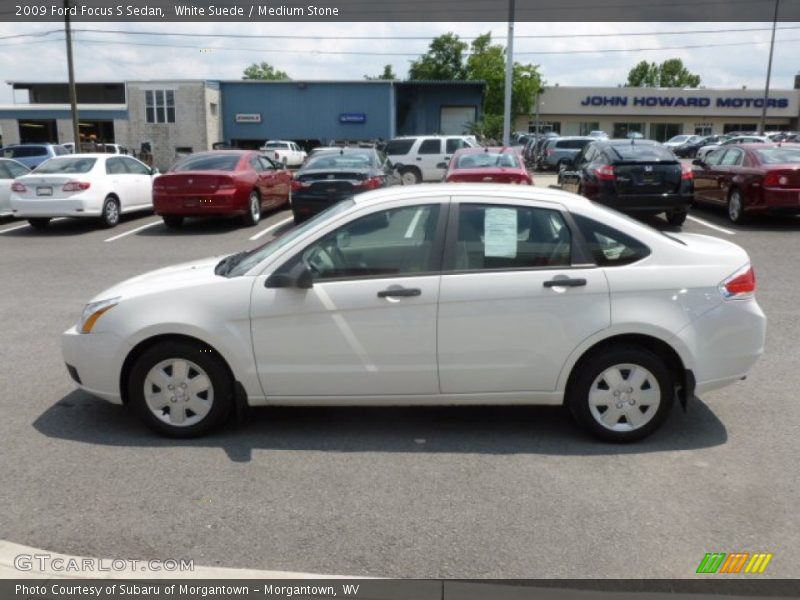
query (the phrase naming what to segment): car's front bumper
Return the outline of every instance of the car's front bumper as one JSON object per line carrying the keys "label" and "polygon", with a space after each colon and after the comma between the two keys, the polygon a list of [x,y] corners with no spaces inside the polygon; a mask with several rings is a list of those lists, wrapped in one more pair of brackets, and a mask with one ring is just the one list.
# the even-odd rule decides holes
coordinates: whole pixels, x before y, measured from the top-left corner
{"label": "car's front bumper", "polygon": [[96,333],[80,334],[75,326],[62,334],[62,356],[72,379],[85,391],[115,404],[123,404],[120,388],[120,371],[126,355],[131,349],[122,338],[110,333]]}

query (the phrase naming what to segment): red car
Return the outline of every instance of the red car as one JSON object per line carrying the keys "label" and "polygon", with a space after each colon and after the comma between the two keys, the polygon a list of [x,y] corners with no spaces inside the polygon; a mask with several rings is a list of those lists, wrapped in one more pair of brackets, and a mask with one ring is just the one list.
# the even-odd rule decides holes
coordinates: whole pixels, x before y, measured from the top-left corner
{"label": "red car", "polygon": [[749,143],[722,147],[710,153],[705,158],[693,160],[694,198],[696,202],[726,206],[729,219],[735,223],[743,223],[751,214],[800,214],[800,144]]}
{"label": "red car", "polygon": [[533,180],[525,168],[521,155],[511,148],[501,147],[476,147],[460,149],[456,151],[447,167],[445,182],[476,182],[522,184],[533,185]]}
{"label": "red car", "polygon": [[284,167],[255,151],[233,150],[220,150],[193,154],[177,163],[168,172],[154,179],[153,200],[155,214],[160,215],[168,227],[175,228],[181,225],[185,217],[236,215],[241,216],[245,225],[252,226],[259,222],[262,210],[290,204],[292,174]]}

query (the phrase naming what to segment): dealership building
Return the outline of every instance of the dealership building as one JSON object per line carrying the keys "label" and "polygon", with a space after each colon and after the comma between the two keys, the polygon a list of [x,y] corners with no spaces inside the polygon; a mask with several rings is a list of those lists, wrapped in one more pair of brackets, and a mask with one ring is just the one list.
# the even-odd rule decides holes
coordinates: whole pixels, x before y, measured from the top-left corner
{"label": "dealership building", "polygon": [[[76,84],[81,139],[118,143],[137,153],[149,147],[155,165],[164,170],[179,156],[224,144],[254,149],[269,139],[293,140],[308,148],[341,140],[385,140],[399,135],[464,133],[470,122],[481,119],[486,83],[478,81],[349,81],[149,80],[118,82],[83,82]],[[617,138],[635,131],[649,138],[663,141],[681,133],[708,134],[757,130],[764,102],[763,91],[743,89],[686,89],[550,86],[537,96],[532,114],[515,117],[515,131],[551,130],[564,135],[579,135],[600,129]],[[67,83],[11,82],[14,104],[0,106],[0,132],[3,144],[74,141]],[[774,89],[768,97],[767,130],[797,130],[800,106],[800,75],[794,89]]]}
{"label": "dealership building", "polygon": [[[647,138],[663,141],[680,134],[706,135],[758,130],[764,102],[764,91],[743,89],[691,89],[610,87],[605,88],[556,86],[546,88],[539,96],[534,108],[534,115],[517,117],[514,128],[519,131],[536,131],[537,121],[541,131],[554,131],[563,135],[585,135],[594,130],[601,130],[613,137],[626,137],[627,133],[638,132]],[[797,130],[800,113],[800,89],[772,89],[769,94],[765,130]]]}

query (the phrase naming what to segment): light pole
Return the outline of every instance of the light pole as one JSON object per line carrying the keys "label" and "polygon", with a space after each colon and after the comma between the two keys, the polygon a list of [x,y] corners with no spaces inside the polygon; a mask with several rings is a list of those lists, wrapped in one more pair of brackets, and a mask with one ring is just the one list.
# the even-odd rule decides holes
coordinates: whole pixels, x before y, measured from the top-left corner
{"label": "light pole", "polygon": [[779,7],[780,0],[775,0],[775,4],[773,21],[770,48],[763,103],[759,131],[764,136],[766,123],[767,107],[769,96],[771,73],[775,38]]}
{"label": "light pole", "polygon": [[508,35],[506,51],[506,64],[505,83],[504,106],[503,137],[502,142],[504,146],[510,146],[511,118],[512,82],[513,74],[513,47],[514,29],[515,7],[515,0],[509,0],[509,8]]}
{"label": "light pole", "polygon": [[70,104],[71,110],[72,127],[76,153],[80,152],[79,123],[77,104],[77,98],[74,71],[72,48],[72,42],[70,22],[70,0],[63,0],[65,12],[65,33],[67,56]]}

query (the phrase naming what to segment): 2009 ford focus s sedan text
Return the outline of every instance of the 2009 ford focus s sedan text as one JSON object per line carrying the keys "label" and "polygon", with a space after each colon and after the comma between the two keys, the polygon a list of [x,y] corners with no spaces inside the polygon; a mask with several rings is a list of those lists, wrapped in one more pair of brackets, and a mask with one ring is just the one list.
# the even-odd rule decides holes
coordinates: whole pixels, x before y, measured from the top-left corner
{"label": "2009 ford focus s sedan text", "polygon": [[578,196],[558,190],[486,184],[445,184],[381,189],[339,203],[286,234],[252,251],[164,268],[124,282],[98,295],[86,306],[79,323],[63,335],[63,355],[70,375],[83,389],[112,402],[129,405],[153,430],[175,437],[197,436],[222,425],[238,402],[257,405],[565,404],[583,429],[607,441],[632,441],[649,435],[663,423],[675,402],[733,383],[746,375],[764,349],[766,319],[755,299],[755,275],[745,250],[724,240],[696,234],[666,234]]}

